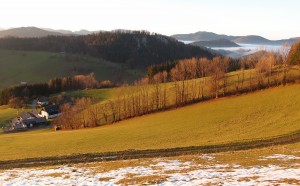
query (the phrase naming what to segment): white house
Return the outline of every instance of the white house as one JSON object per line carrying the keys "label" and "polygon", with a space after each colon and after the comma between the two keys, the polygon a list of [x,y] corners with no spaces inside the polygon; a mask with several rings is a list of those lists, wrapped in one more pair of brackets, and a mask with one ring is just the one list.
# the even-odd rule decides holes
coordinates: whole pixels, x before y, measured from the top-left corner
{"label": "white house", "polygon": [[59,109],[59,106],[57,105],[50,105],[45,107],[44,107],[38,115],[41,117],[43,117],[47,119],[52,119],[57,117],[62,114],[60,113]]}

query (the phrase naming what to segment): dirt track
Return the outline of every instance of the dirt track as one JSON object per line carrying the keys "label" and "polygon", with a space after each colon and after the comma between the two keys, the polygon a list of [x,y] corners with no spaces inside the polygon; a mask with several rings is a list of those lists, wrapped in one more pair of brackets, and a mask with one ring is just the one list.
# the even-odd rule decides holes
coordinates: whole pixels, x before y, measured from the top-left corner
{"label": "dirt track", "polygon": [[300,131],[290,134],[279,136],[273,138],[265,139],[256,139],[251,141],[237,142],[230,143],[217,145],[199,146],[182,147],[165,149],[136,150],[131,150],[115,152],[94,153],[82,154],[76,154],[72,155],[51,157],[35,158],[22,159],[5,161],[0,161],[0,169],[6,169],[26,167],[34,167],[52,165],[69,164],[102,161],[124,160],[127,159],[148,158],[159,157],[166,157],[182,155],[190,154],[203,153],[211,153],[231,151],[244,150],[250,149],[267,147],[271,146],[288,144],[293,143],[300,142]]}

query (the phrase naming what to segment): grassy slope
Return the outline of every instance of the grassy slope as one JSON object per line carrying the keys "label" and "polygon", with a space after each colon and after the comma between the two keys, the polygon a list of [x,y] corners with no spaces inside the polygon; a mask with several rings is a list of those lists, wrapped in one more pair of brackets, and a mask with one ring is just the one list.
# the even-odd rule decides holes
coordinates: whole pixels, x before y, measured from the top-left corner
{"label": "grassy slope", "polygon": [[0,106],[0,127],[2,127],[6,125],[6,121],[12,118],[17,116],[17,110],[12,108],[10,108],[6,106]]}
{"label": "grassy slope", "polygon": [[138,71],[134,71],[125,69],[121,69],[121,65],[108,62],[106,61],[88,57],[80,57],[72,56],[68,59],[62,55],[57,53],[43,52],[32,52],[0,50],[0,77],[1,81],[0,85],[0,89],[13,85],[18,85],[22,80],[29,83],[46,82],[51,78],[65,76],[71,76],[75,74],[79,74],[91,72],[94,72],[97,79],[100,80],[108,80],[106,79],[114,80],[117,78],[121,78],[125,81],[131,81],[135,79],[140,78],[143,74]]}
{"label": "grassy slope", "polygon": [[92,98],[97,102],[99,102],[107,100],[111,98],[114,94],[117,89],[118,88],[109,88],[107,89],[97,89],[83,90],[73,91],[69,91],[65,93],[66,96],[79,98],[86,97]]}
{"label": "grassy slope", "polygon": [[193,105],[178,109],[144,116],[97,128],[72,131],[67,131],[55,132],[46,130],[12,134],[6,134],[0,135],[0,156],[2,160],[35,157],[62,155],[77,153],[116,151],[130,149],[149,149],[179,147],[197,145],[217,144],[235,141],[247,140],[257,138],[265,138],[289,133],[300,130],[300,85],[293,85],[284,87],[274,88],[268,90],[235,97],[231,97]]}

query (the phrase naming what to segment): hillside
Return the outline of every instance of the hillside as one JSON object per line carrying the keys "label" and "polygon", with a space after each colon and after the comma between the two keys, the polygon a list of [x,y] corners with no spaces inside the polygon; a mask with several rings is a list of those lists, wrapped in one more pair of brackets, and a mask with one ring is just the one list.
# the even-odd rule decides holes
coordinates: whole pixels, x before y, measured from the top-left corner
{"label": "hillside", "polygon": [[212,53],[207,50],[194,46],[184,44],[172,38],[166,36],[155,34],[151,34],[147,32],[131,31],[120,31],[116,32],[100,32],[96,34],[81,36],[50,36],[42,38],[4,38],[0,39],[0,49],[36,51],[61,52],[74,54],[87,55],[113,62],[120,63],[132,68],[145,68],[153,64],[158,64],[163,62],[186,58],[197,57],[205,57],[210,58],[214,56]]}
{"label": "hillside", "polygon": [[189,41],[207,41],[211,40],[226,39],[231,40],[237,38],[234,36],[220,35],[212,32],[200,31],[199,32],[187,34],[177,34],[170,36],[178,40]]}
{"label": "hillside", "polygon": [[53,32],[56,32],[67,35],[87,35],[99,32],[101,31],[91,31],[83,29],[76,31],[67,30],[61,29],[56,30],[56,29],[47,28],[43,28],[41,29]]}
{"label": "hillside", "polygon": [[233,41],[237,43],[250,44],[267,44],[271,43],[271,41],[265,38],[261,37],[262,36],[248,35],[250,36],[245,36],[239,37],[233,40]]}
{"label": "hillside", "polygon": [[136,70],[130,70],[123,67],[120,64],[112,63],[108,61],[85,56],[75,55],[67,55],[59,53],[49,52],[38,52],[22,51],[0,50],[0,89],[14,85],[20,84],[20,82],[35,83],[47,82],[50,78],[59,77],[72,76],[76,74],[87,74],[93,71],[97,80],[110,80],[120,82],[127,81],[131,82],[145,75],[143,72]]}
{"label": "hillside", "polygon": [[289,86],[274,88],[245,95],[230,97],[192,105],[177,109],[143,116],[123,121],[113,125],[108,125],[97,128],[73,131],[64,131],[56,132],[48,130],[44,130],[13,134],[0,135],[0,151],[3,152],[0,156],[2,160],[49,156],[65,155],[77,153],[86,153],[116,151],[132,149],[154,149],[193,146],[219,144],[241,141],[247,141],[257,139],[264,139],[272,137],[295,132],[300,130],[300,126],[298,124],[300,120],[300,84]]}
{"label": "hillside", "polygon": [[17,111],[18,113],[17,109],[10,108],[7,106],[0,106],[0,127],[2,127],[6,125],[8,120],[17,116]]}
{"label": "hillside", "polygon": [[270,40],[265,38],[261,36],[254,35],[244,36],[233,36],[221,34],[217,34],[212,32],[199,31],[201,32],[192,33],[188,34],[177,34],[170,36],[178,40],[183,41],[195,41],[193,42],[200,41],[205,41],[222,39],[226,39],[232,41],[236,43],[247,44],[254,44],[273,45],[281,45],[285,43],[292,44],[296,42],[297,38],[284,39],[278,40]]}
{"label": "hillside", "polygon": [[23,38],[40,37],[44,37],[52,35],[58,36],[62,36],[64,34],[57,32],[51,31],[47,31],[39,28],[33,27],[19,27],[21,28],[16,28],[5,30],[0,31],[0,38],[7,37],[18,37]]}
{"label": "hillside", "polygon": [[240,47],[239,45],[227,39],[219,39],[215,40],[203,41],[197,41],[190,44],[192,45],[198,46],[211,47]]}

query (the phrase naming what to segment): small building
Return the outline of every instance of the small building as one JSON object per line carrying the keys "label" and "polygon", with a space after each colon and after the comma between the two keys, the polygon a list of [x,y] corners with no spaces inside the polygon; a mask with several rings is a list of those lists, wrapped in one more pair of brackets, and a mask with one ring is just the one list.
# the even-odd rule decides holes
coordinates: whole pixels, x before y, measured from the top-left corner
{"label": "small building", "polygon": [[5,127],[3,127],[3,131],[6,132],[13,132],[24,131],[28,129],[29,128],[38,126],[46,123],[47,122],[45,118],[40,117],[37,115],[33,113],[29,112],[22,112],[19,117],[13,118],[13,119],[9,121],[9,126]]}
{"label": "small building", "polygon": [[45,118],[43,117],[41,117],[33,113],[29,112],[24,112],[20,114],[20,119],[19,121],[21,122],[29,128],[32,127],[42,124],[45,124],[47,122]]}
{"label": "small building", "polygon": [[37,98],[37,105],[42,106],[48,105],[49,103],[49,98],[44,96]]}
{"label": "small building", "polygon": [[49,105],[45,107],[44,107],[38,115],[41,117],[43,117],[47,119],[52,119],[58,117],[60,115],[61,115],[59,108],[59,106],[57,105]]}
{"label": "small building", "polygon": [[14,118],[10,121],[9,122],[10,126],[5,128],[3,128],[5,132],[13,131],[17,131],[26,130],[27,126],[24,124],[23,123],[21,118],[19,117],[15,117],[17,118]]}

